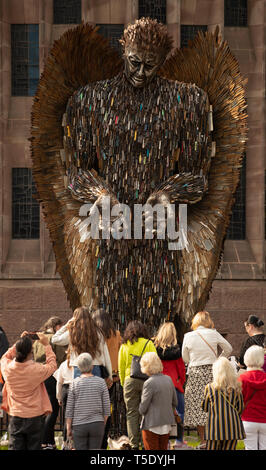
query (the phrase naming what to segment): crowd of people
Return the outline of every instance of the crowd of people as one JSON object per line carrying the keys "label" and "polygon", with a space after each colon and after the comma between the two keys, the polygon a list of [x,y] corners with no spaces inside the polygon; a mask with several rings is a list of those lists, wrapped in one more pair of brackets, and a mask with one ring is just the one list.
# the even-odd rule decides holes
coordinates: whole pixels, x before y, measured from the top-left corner
{"label": "crowd of people", "polygon": [[216,329],[209,313],[205,311],[196,313],[192,321],[191,330],[181,338],[173,322],[165,321],[154,334],[150,335],[145,325],[138,321],[132,321],[127,325],[123,334],[116,329],[110,317],[101,309],[96,310],[83,306],[75,310],[71,319],[65,324],[56,316],[52,317],[34,334],[24,331],[18,341],[10,348],[4,330],[0,330],[2,389],[2,408],[9,414],[9,450],[56,450],[55,435],[55,426],[61,406],[64,424],[63,437],[64,443],[63,448],[76,450],[107,449],[112,408],[111,403],[112,392],[116,383],[121,387],[126,411],[127,433],[131,449],[159,450],[188,448],[184,438],[184,427],[197,429],[200,442],[198,450],[235,450],[238,440],[244,440],[245,450],[266,450],[266,345],[262,320],[251,314],[244,324],[248,335],[241,348],[237,363],[232,355],[232,346]]}

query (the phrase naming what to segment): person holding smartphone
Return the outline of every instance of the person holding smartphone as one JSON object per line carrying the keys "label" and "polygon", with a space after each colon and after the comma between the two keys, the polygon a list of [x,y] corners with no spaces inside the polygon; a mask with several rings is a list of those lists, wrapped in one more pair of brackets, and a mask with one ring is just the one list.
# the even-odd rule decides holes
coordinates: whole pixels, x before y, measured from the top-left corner
{"label": "person holding smartphone", "polygon": [[37,333],[38,340],[45,348],[46,360],[46,364],[37,363],[33,360],[32,345],[33,340],[28,332],[24,331],[19,339],[3,356],[1,360],[1,369],[5,382],[3,390],[3,399],[2,408],[9,414],[9,450],[41,450],[41,443],[43,422],[44,416],[52,412],[52,408],[44,382],[50,376],[54,373],[57,368],[56,357],[53,351],[46,335],[42,333]]}

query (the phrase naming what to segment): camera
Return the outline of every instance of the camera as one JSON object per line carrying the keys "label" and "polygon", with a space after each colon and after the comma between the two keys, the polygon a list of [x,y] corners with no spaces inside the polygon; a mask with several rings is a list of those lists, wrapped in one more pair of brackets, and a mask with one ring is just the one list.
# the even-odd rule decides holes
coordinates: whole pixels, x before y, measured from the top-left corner
{"label": "camera", "polygon": [[33,340],[39,340],[39,337],[37,333],[35,332],[30,332],[26,335]]}

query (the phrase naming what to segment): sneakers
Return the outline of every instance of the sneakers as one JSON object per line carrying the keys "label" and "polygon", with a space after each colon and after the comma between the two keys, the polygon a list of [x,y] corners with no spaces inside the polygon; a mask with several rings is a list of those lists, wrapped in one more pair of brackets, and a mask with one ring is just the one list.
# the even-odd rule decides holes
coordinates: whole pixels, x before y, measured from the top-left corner
{"label": "sneakers", "polygon": [[47,444],[47,445],[42,447],[42,450],[57,450],[56,446],[54,446],[51,444]]}

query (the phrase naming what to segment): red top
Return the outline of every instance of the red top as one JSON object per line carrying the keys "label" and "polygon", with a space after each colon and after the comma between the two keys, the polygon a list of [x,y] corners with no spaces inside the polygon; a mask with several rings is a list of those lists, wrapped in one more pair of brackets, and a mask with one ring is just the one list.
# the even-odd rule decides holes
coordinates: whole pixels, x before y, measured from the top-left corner
{"label": "red top", "polygon": [[163,374],[167,375],[171,378],[174,385],[180,392],[184,393],[184,390],[183,386],[185,382],[186,375],[185,366],[184,362],[182,358],[178,358],[180,359],[170,360],[162,360],[163,368]]}
{"label": "red top", "polygon": [[241,416],[243,421],[255,422],[260,423],[266,423],[266,373],[261,370],[253,370],[242,373],[239,377],[239,379],[242,383],[242,390],[244,401],[245,408]]}

